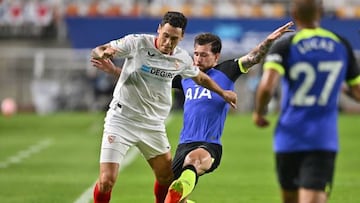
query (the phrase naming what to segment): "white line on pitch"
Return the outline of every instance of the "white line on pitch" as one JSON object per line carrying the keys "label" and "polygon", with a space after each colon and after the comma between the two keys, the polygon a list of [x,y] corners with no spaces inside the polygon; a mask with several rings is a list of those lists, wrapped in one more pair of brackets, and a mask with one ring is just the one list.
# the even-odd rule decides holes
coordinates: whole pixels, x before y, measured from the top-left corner
{"label": "white line on pitch", "polygon": [[19,151],[16,155],[9,157],[8,157],[6,161],[2,162],[0,162],[0,169],[2,168],[6,168],[13,164],[18,164],[22,162],[25,159],[36,153],[37,153],[48,147],[53,143],[52,139],[46,139],[41,141],[36,144],[32,145],[28,148],[24,150]]}

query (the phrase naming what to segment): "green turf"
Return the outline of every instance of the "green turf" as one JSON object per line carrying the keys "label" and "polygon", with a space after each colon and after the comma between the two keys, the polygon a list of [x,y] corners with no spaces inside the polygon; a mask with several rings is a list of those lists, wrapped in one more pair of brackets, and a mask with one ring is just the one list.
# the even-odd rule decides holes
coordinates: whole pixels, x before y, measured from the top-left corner
{"label": "green turf", "polygon": [[[23,114],[8,118],[0,117],[0,163],[9,162],[9,157],[17,155],[31,146],[44,141],[50,143],[47,147],[24,158],[18,163],[11,163],[7,166],[0,169],[0,203],[72,203],[88,188],[94,183],[98,174],[98,157],[104,113],[62,113],[44,116],[38,116],[30,114]],[[198,203],[233,203],[242,202],[263,203],[280,202],[278,187],[275,178],[272,148],[272,130],[276,117],[271,117],[272,123],[271,127],[266,129],[255,128],[249,114],[231,114],[227,120],[223,138],[224,150],[222,162],[217,172],[202,176],[191,198]],[[360,132],[360,115],[341,115],[339,120],[341,137],[340,136],[341,150],[338,158],[333,191],[329,203],[352,203],[357,202],[359,198],[357,193],[360,189]],[[140,155],[135,161],[121,172],[113,193],[113,202],[153,203],[153,176],[149,166]],[[181,113],[175,113],[167,125],[168,135],[174,151],[182,121]]]}

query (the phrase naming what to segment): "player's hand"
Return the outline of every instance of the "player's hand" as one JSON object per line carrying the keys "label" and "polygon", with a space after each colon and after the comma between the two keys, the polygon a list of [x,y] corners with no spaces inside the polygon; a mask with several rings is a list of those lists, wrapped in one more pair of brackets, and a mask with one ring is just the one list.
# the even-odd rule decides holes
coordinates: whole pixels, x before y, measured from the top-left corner
{"label": "player's hand", "polygon": [[269,35],[268,34],[267,40],[273,41],[277,39],[283,35],[284,34],[289,32],[293,32],[296,30],[292,29],[289,28],[295,24],[291,21],[282,26],[277,29]]}
{"label": "player's hand", "polygon": [[115,65],[109,58],[105,59],[101,59],[91,58],[91,62],[93,66],[105,72],[113,75],[117,75],[116,72],[117,67]]}
{"label": "player's hand", "polygon": [[264,115],[259,114],[255,112],[254,112],[252,116],[253,120],[253,121],[257,126],[262,128],[265,127],[269,126],[270,123],[269,122],[265,117]]}
{"label": "player's hand", "polygon": [[237,94],[234,92],[229,90],[225,90],[223,94],[223,97],[226,102],[227,102],[235,109],[237,108],[236,103],[237,105]]}

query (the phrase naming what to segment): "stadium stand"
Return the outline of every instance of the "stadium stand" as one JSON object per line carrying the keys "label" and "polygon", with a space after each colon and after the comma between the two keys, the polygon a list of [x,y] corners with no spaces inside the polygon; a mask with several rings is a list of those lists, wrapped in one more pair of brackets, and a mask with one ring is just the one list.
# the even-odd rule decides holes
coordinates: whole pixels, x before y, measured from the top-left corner
{"label": "stadium stand", "polygon": [[[0,0],[0,23],[22,24],[30,15],[31,19],[50,16],[55,12],[65,16],[111,17],[118,16],[147,17],[157,17],[162,16],[165,11],[170,10],[178,10],[190,17],[203,17],[208,18],[212,17],[241,18],[281,18],[288,15],[288,5],[290,1],[280,0],[166,0],[128,0],[124,1],[106,0],[13,0]],[[344,0],[342,1],[324,1],[325,13],[341,18],[360,18],[360,2],[355,0]]]}
{"label": "stadium stand", "polygon": [[[92,100],[91,85],[88,84],[90,77],[83,74],[90,69],[88,60],[89,50],[82,47],[74,49],[70,41],[71,36],[65,20],[70,19],[97,19],[108,18],[112,20],[117,19],[133,22],[139,20],[154,20],[169,10],[177,10],[182,12],[190,18],[194,18],[195,27],[200,27],[207,23],[210,27],[216,19],[224,19],[231,24],[225,26],[220,23],[215,32],[225,38],[223,47],[231,47],[228,51],[245,52],[264,37],[268,28],[263,31],[255,32],[259,24],[254,25],[257,21],[246,22],[249,19],[277,21],[289,17],[288,8],[289,0],[120,0],[0,0],[0,62],[0,99],[10,95],[18,101],[20,109],[31,109],[37,101],[33,98],[38,92],[43,96],[42,101],[54,101],[50,103],[57,106],[46,106],[41,103],[37,103],[38,108],[42,107],[44,113],[56,109],[66,109],[70,110],[92,108]],[[328,1],[324,0],[325,8],[325,14],[334,19],[347,21],[347,26],[342,31],[351,34],[351,39],[358,45],[356,28],[360,17],[360,1],[356,0]],[[341,100],[343,111],[355,112],[360,111],[360,106],[348,103],[346,98]],[[253,101],[250,99],[240,104],[238,111],[246,111],[252,108]],[[193,33],[186,35],[188,44],[181,44],[191,52],[192,46]],[[253,86],[246,76],[239,80],[239,87]],[[237,89],[241,95],[250,94],[250,88]],[[237,41],[227,41],[225,37],[235,37]],[[232,56],[224,49],[224,59]],[[358,46],[357,57],[360,61],[360,47]],[[84,37],[81,30],[80,38],[96,38],[88,36]],[[145,29],[147,24],[142,21],[141,28]],[[79,99],[72,95],[85,94]],[[234,26],[234,21],[240,22],[241,26]],[[121,28],[114,28],[119,33],[124,30]],[[47,88],[43,89],[37,86],[45,84]],[[336,29],[337,24],[327,22],[327,25],[334,25]],[[129,29],[133,29],[133,24],[127,25]],[[77,87],[77,89],[71,88],[71,84]],[[236,37],[242,35],[240,40]],[[43,37],[49,35],[49,39]],[[52,87],[55,91],[49,91]],[[85,22],[81,22],[82,27]],[[109,36],[104,34],[104,38]]]}

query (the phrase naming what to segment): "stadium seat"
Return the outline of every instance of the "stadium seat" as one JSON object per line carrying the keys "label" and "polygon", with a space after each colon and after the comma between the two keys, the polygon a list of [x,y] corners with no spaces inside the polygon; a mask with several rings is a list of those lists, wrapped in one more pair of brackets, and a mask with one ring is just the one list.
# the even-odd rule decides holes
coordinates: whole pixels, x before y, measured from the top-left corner
{"label": "stadium seat", "polygon": [[340,18],[354,18],[356,15],[356,11],[354,6],[341,6],[343,7],[338,7],[336,10],[336,16]]}
{"label": "stadium seat", "polygon": [[191,16],[193,15],[192,10],[193,5],[192,5],[188,3],[184,3],[181,8],[181,12],[186,16]]}
{"label": "stadium seat", "polygon": [[261,10],[262,8],[262,17],[275,18],[280,18],[285,16],[286,15],[286,11],[283,4],[277,3],[266,3],[268,4],[263,4]]}
{"label": "stadium seat", "polygon": [[66,12],[65,12],[67,16],[77,16],[78,14],[78,8],[76,4],[75,3],[71,3],[69,4],[68,4],[66,8]]}
{"label": "stadium seat", "polygon": [[206,3],[203,7],[203,8],[201,12],[203,17],[212,17],[214,14],[214,9],[212,4],[208,3]]}
{"label": "stadium seat", "polygon": [[104,15],[105,16],[111,17],[120,16],[122,14],[121,11],[120,5],[115,4],[111,4],[106,7],[108,8],[105,8]]}
{"label": "stadium seat", "polygon": [[98,3],[94,2],[95,3],[90,3],[88,6],[86,15],[91,17],[96,16],[102,15],[101,14],[98,9]]}

